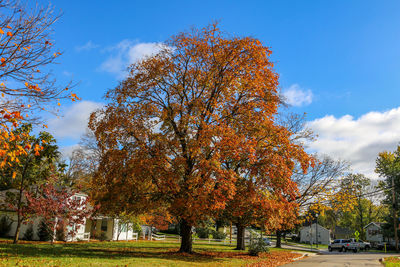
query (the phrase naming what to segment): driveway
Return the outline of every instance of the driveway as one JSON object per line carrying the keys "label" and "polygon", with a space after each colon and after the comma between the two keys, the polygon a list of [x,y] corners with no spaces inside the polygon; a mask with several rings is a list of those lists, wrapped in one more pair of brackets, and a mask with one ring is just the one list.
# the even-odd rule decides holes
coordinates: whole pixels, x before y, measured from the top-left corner
{"label": "driveway", "polygon": [[356,253],[348,252],[344,253],[338,252],[333,252],[329,253],[325,253],[321,255],[317,255],[308,257],[308,258],[284,265],[288,267],[293,266],[299,267],[314,266],[330,267],[355,266],[382,266],[379,260],[380,258],[393,256],[397,255],[398,257],[400,254],[391,254],[363,252]]}

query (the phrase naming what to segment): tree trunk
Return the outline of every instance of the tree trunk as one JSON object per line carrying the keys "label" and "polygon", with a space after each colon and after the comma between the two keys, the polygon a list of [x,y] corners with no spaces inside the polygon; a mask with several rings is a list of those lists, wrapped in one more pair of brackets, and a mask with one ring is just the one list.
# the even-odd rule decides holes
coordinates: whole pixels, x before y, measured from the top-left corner
{"label": "tree trunk", "polygon": [[55,240],[56,240],[57,227],[58,221],[57,216],[55,219],[54,225],[52,231],[51,244],[53,245]]}
{"label": "tree trunk", "polygon": [[182,219],[180,225],[180,234],[182,239],[181,240],[181,244],[179,252],[192,253],[192,225],[189,224],[186,220]]}
{"label": "tree trunk", "polygon": [[281,248],[281,236],[282,232],[278,230],[276,233],[276,239],[277,237],[276,244],[276,248]]}
{"label": "tree trunk", "polygon": [[16,244],[17,244],[19,239],[20,229],[22,221],[22,196],[24,192],[24,182],[27,169],[30,162],[30,158],[28,158],[28,159],[24,166],[21,177],[21,184],[20,184],[18,200],[17,207],[17,226],[16,231],[14,237],[13,243]]}
{"label": "tree trunk", "polygon": [[19,212],[18,211],[17,224],[17,225],[14,237],[13,244],[17,244],[19,239],[20,229],[21,225],[21,221]]}
{"label": "tree trunk", "polygon": [[241,225],[242,224],[238,224],[236,225],[237,229],[237,243],[236,250],[245,250],[245,226]]}

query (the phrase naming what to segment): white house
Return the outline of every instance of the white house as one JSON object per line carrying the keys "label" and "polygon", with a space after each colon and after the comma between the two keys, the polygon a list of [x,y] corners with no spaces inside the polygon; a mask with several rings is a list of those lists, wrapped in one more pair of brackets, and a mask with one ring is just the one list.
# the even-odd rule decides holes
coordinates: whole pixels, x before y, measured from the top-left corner
{"label": "white house", "polygon": [[96,239],[111,240],[115,241],[120,240],[138,240],[138,234],[133,231],[133,223],[121,223],[120,219],[104,216],[98,216],[93,218],[86,221],[84,228],[84,232],[89,232],[91,237],[92,238]]}
{"label": "white house", "polygon": [[[133,232],[131,223],[127,224],[120,223],[120,219],[103,216],[98,216],[83,220],[83,224],[67,226],[67,232],[73,230],[74,234],[66,236],[66,241],[74,241],[94,239],[113,240],[137,240],[138,234]],[[5,216],[10,223],[11,221],[11,228],[5,236],[13,237],[15,233],[17,225],[17,215],[16,211],[10,210],[6,205],[2,205],[0,212],[0,219]],[[39,240],[38,231],[40,222],[42,220],[39,216],[31,219],[29,223],[25,224],[21,224],[19,239],[24,239],[25,231],[32,225],[34,234],[33,235],[33,240]],[[17,190],[0,191],[0,202],[4,204],[6,199],[6,192],[17,193]],[[75,193],[72,197],[78,200],[85,201],[87,195],[83,193]]]}
{"label": "white house", "polygon": [[376,222],[372,222],[367,225],[364,228],[366,232],[366,240],[372,244],[377,243],[384,241],[384,240],[381,227],[382,223]]}
{"label": "white house", "polygon": [[318,224],[315,224],[315,223],[310,226],[305,226],[300,229],[300,242],[307,243],[313,242],[311,243],[316,244],[318,240],[318,244],[326,244],[326,245],[330,244],[330,230],[327,229]]}
{"label": "white house", "polygon": [[[0,201],[1,205],[0,214],[0,219],[4,217],[11,223],[11,228],[5,235],[12,238],[15,234],[17,226],[17,212],[8,208],[6,204],[6,198],[7,193],[15,194],[19,194],[19,190],[11,189],[11,190],[0,191]],[[33,217],[27,222],[21,224],[20,229],[19,239],[24,239],[25,234],[28,228],[32,226],[33,230],[33,240],[39,240],[38,231],[40,223],[42,219],[41,217]],[[69,236],[66,236],[66,241],[85,240],[89,240],[90,236],[89,233],[85,232],[85,228],[86,220],[84,220],[84,223],[79,225],[73,225],[74,233],[73,237]],[[87,195],[83,193],[75,193],[72,197],[84,201],[87,197]],[[67,228],[68,233],[71,229],[69,225]],[[25,199],[22,200],[25,201]]]}

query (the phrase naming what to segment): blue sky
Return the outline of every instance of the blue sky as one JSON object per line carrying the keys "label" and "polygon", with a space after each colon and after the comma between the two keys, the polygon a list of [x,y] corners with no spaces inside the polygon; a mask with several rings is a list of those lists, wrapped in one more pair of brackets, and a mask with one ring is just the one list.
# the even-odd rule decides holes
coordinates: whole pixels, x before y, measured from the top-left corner
{"label": "blue sky", "polygon": [[[354,170],[373,176],[374,161],[379,151],[395,149],[400,139],[400,111],[399,107],[400,89],[400,1],[314,1],[308,0],[298,1],[147,1],[51,1],[56,10],[64,13],[54,27],[54,37],[56,44],[64,53],[54,70],[58,79],[61,83],[72,79],[80,84],[75,88],[83,102],[74,105],[64,103],[61,119],[51,118],[49,123],[50,129],[58,139],[66,154],[77,143],[80,134],[84,131],[87,114],[103,102],[103,96],[107,89],[115,87],[123,75],[123,68],[129,63],[154,49],[156,43],[163,42],[172,35],[188,29],[193,26],[202,27],[216,20],[224,31],[235,35],[256,37],[273,50],[272,59],[280,76],[281,89],[293,105],[292,110],[301,113],[306,112],[309,125],[321,138],[315,143],[310,145],[313,150],[352,162]],[[49,1],[39,1],[43,6]]]}

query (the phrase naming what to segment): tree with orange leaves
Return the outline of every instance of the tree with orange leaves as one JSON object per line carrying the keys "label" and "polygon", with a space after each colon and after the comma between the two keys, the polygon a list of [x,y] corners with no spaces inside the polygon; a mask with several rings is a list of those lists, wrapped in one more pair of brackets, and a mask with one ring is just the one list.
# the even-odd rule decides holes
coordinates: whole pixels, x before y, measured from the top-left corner
{"label": "tree with orange leaves", "polygon": [[[93,180],[93,198],[117,209],[129,209],[144,213],[161,205],[166,206],[169,213],[178,219],[180,224],[181,242],[180,252],[192,253],[192,227],[209,216],[215,216],[225,208],[228,201],[235,197],[238,179],[250,172],[251,178],[266,182],[260,184],[276,185],[277,190],[284,190],[280,184],[285,185],[294,164],[292,158],[299,158],[305,167],[308,162],[307,155],[284,137],[285,131],[273,122],[280,102],[278,91],[278,77],[269,58],[271,51],[258,40],[250,37],[228,37],[213,24],[204,28],[178,34],[165,44],[160,53],[131,65],[129,76],[116,88],[108,91],[106,98],[110,102],[105,108],[92,114],[89,126],[95,133],[102,156],[99,168]],[[230,159],[239,162],[244,158],[247,165],[238,170],[224,166]]]}
{"label": "tree with orange leaves", "polygon": [[259,123],[250,123],[244,128],[237,128],[234,124],[230,127],[236,130],[236,135],[240,135],[248,143],[248,147],[241,145],[236,147],[226,154],[222,166],[227,169],[232,170],[236,173],[236,193],[233,199],[229,200],[223,216],[236,224],[238,231],[237,245],[236,249],[245,250],[244,230],[247,226],[258,225],[271,231],[281,229],[283,225],[295,221],[297,216],[298,206],[294,201],[298,195],[297,185],[291,179],[296,163],[306,172],[306,168],[314,161],[305,151],[302,145],[294,143],[291,137],[293,133],[286,128],[276,123],[276,116],[273,121],[259,121]]}
{"label": "tree with orange leaves", "polygon": [[25,196],[25,194],[36,189],[38,185],[45,182],[49,177],[53,168],[62,167],[57,165],[59,159],[60,153],[53,137],[48,132],[40,132],[37,136],[31,135],[32,126],[24,124],[12,132],[13,141],[9,143],[11,149],[21,148],[25,153],[16,158],[12,163],[5,161],[0,162],[0,190],[5,192],[6,196],[3,203],[0,204],[4,209],[15,211],[17,216],[16,223],[16,227],[14,235],[14,243],[18,243],[21,224],[28,219],[30,215]]}
{"label": "tree with orange leaves", "polygon": [[35,6],[30,9],[28,5],[14,1],[0,0],[0,125],[0,160],[12,161],[25,153],[23,149],[10,150],[7,145],[10,141],[10,134],[22,121],[31,123],[38,122],[37,112],[44,110],[57,111],[48,104],[60,104],[60,99],[69,98],[74,101],[78,99],[75,93],[69,92],[68,87],[57,87],[54,78],[48,68],[61,53],[54,49],[51,37],[51,27],[59,17],[53,14],[52,8],[42,8]]}

